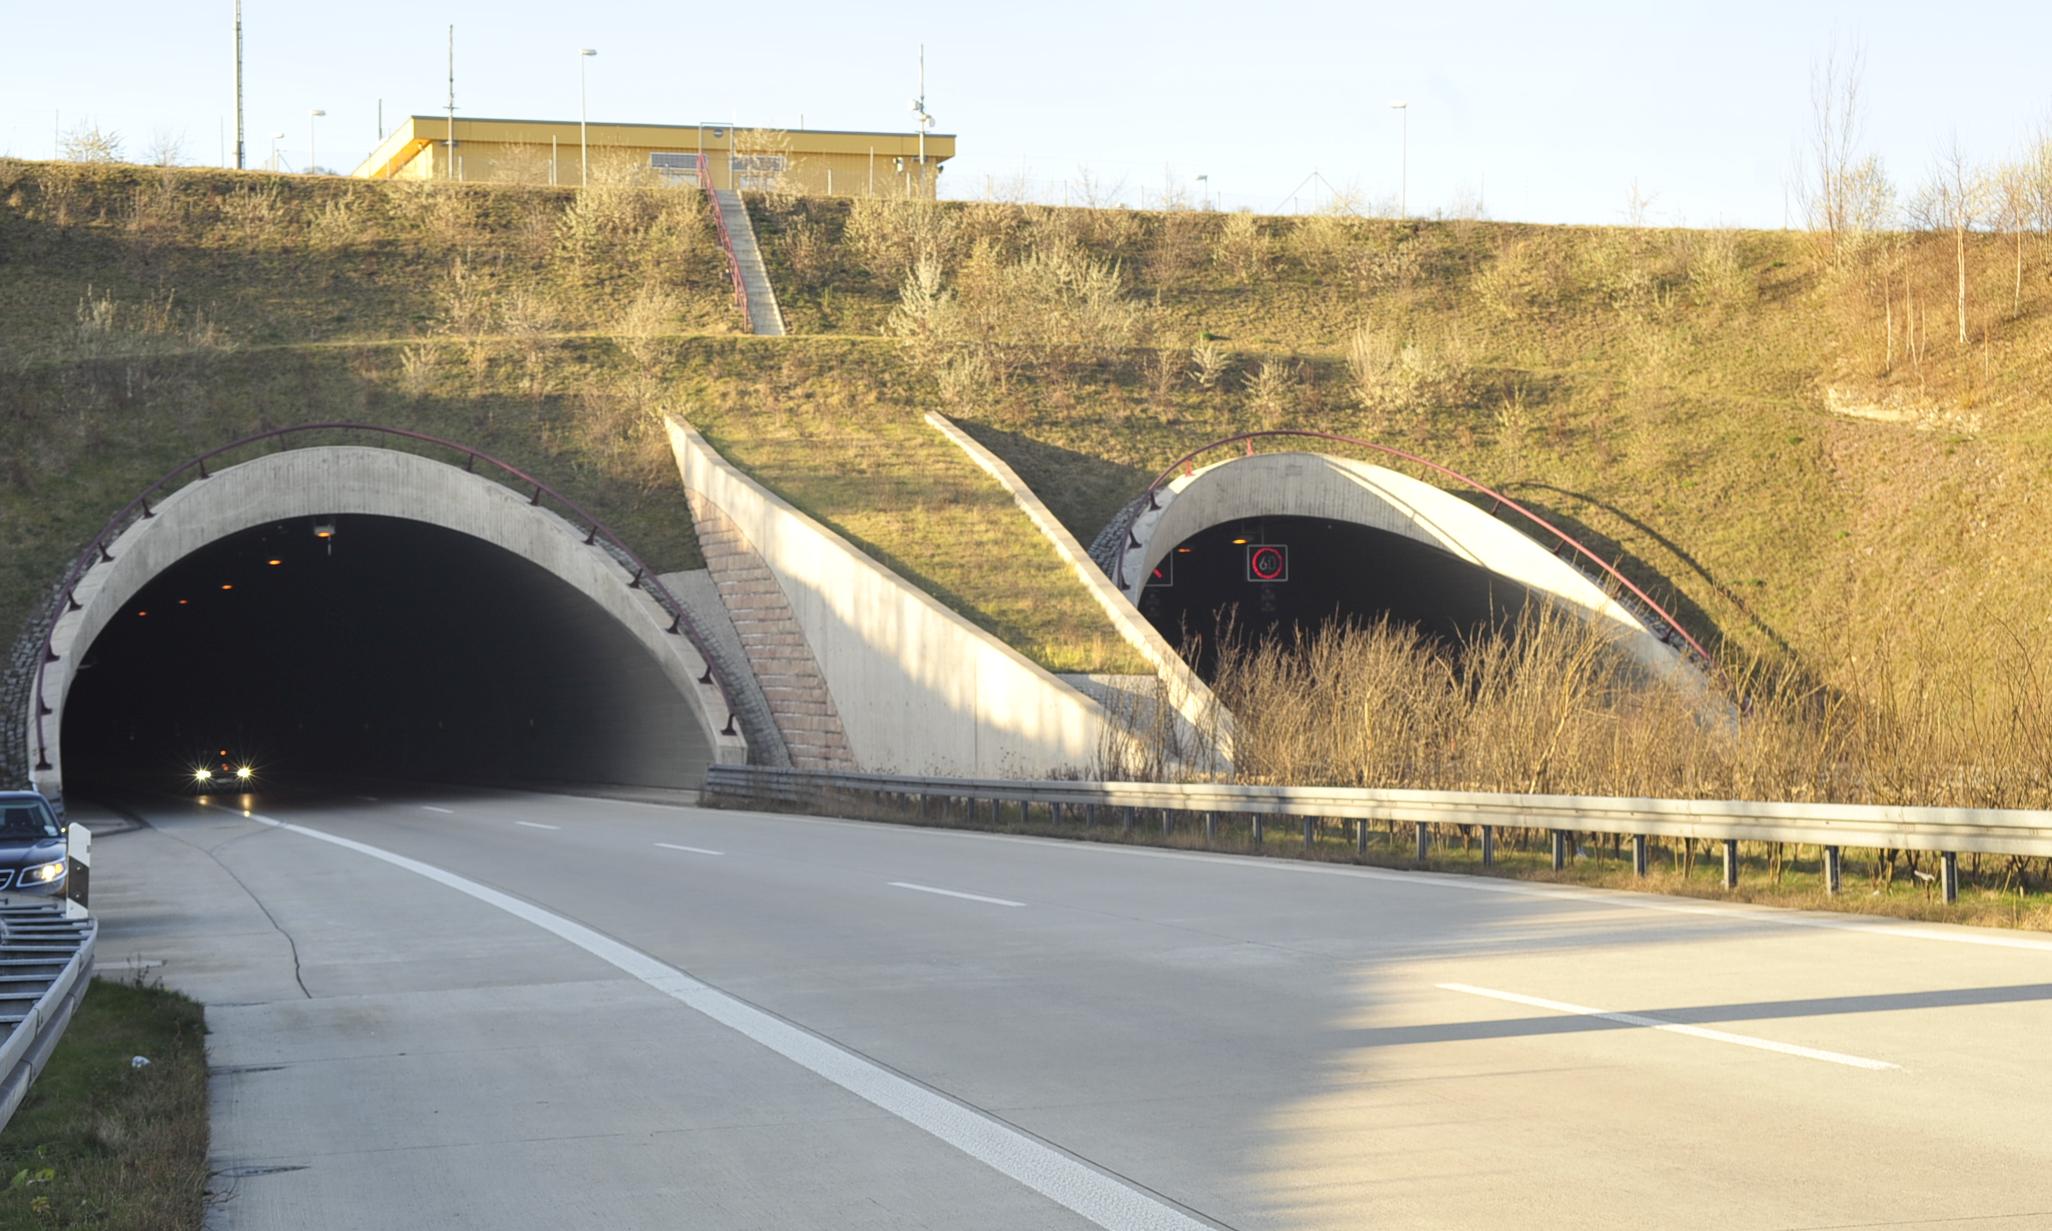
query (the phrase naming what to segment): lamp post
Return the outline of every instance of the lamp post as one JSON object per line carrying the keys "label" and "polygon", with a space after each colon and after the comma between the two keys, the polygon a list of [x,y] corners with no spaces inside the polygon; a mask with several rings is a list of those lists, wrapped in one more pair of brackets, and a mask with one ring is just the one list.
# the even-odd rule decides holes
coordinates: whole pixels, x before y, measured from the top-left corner
{"label": "lamp post", "polygon": [[1195,177],[1200,187],[1201,207],[1207,211],[1211,208],[1208,185],[1208,174],[1200,174]]}
{"label": "lamp post", "polygon": [[1401,112],[1400,203],[1399,218],[1408,218],[1407,199],[1407,162],[1408,158],[1407,145],[1408,101],[1398,100],[1390,103],[1390,107]]}
{"label": "lamp post", "polygon": [[281,131],[273,135],[270,161],[271,165],[270,169],[273,173],[277,173],[280,167],[279,148],[279,142],[286,138],[287,133]]}
{"label": "lamp post", "polygon": [[326,113],[324,109],[315,108],[310,111],[309,124],[309,157],[306,170],[308,174],[313,174],[317,164],[316,155],[316,122],[318,118],[324,117]]}
{"label": "lamp post", "polygon": [[586,81],[587,77],[585,60],[598,54],[595,49],[583,48],[579,50],[580,70],[580,187],[588,186],[588,145],[586,111]]}

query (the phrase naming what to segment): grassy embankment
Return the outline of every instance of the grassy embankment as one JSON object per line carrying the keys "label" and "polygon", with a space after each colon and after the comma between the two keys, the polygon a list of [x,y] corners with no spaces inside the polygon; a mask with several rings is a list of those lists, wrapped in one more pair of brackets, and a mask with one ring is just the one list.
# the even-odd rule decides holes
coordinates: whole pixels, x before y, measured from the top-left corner
{"label": "grassy embankment", "polygon": [[[10,1179],[0,1198],[0,1228],[74,1228],[98,1231],[168,1231],[200,1227],[208,1172],[208,1073],[201,1006],[182,995],[133,982],[102,979],[93,982],[49,1063],[0,1137],[0,1172]],[[147,1067],[131,1067],[135,1055],[149,1059]]]}
{"label": "grassy embankment", "polygon": [[[586,190],[371,184],[251,174],[2,162],[0,172],[0,450],[0,624],[14,628],[106,517],[171,465],[240,435],[292,423],[350,419],[413,428],[472,444],[533,472],[588,505],[659,569],[695,567],[698,553],[659,419],[680,412],[792,500],[875,551],[929,591],[1053,669],[1129,669],[1134,665],[1087,597],[1001,491],[917,420],[924,407],[883,342],[793,346],[739,336],[716,244],[698,197],[612,185]],[[981,567],[1000,548],[1015,565],[1002,573]]]}

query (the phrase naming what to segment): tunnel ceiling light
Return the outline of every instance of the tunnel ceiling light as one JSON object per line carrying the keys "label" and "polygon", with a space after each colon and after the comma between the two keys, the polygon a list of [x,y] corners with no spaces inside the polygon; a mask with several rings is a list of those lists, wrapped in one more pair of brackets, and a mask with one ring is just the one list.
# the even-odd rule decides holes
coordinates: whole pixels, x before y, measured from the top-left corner
{"label": "tunnel ceiling light", "polygon": [[147,609],[136,610],[136,616],[139,618],[147,617],[148,613]]}
{"label": "tunnel ceiling light", "polygon": [[224,583],[219,587],[223,591],[231,591],[236,587],[231,583]]}
{"label": "tunnel ceiling light", "polygon": [[1233,538],[1232,543],[1235,545],[1247,545],[1249,540],[1243,537]]}
{"label": "tunnel ceiling light", "polygon": [[185,606],[189,605],[189,600],[182,598],[176,601],[178,606]]}
{"label": "tunnel ceiling light", "polygon": [[1186,546],[1180,546],[1176,549],[1179,554],[1190,554],[1193,552],[1193,548]]}
{"label": "tunnel ceiling light", "polygon": [[315,539],[328,540],[335,537],[336,531],[335,523],[331,520],[314,522],[313,531]]}
{"label": "tunnel ceiling light", "polygon": [[273,558],[266,561],[268,566],[275,567],[282,565],[282,559]]}

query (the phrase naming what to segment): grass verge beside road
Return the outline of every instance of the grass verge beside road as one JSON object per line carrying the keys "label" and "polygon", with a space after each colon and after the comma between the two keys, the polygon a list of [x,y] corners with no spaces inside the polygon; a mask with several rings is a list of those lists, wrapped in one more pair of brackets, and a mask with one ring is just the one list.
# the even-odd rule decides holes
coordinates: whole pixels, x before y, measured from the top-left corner
{"label": "grass verge beside road", "polygon": [[[202,1007],[185,996],[140,982],[95,979],[47,1066],[0,1137],[0,1174],[9,1180],[0,1197],[0,1231],[18,1228],[78,1228],[165,1231],[201,1226],[209,1144],[207,1068]],[[134,1056],[148,1057],[148,1066],[133,1067]]]}

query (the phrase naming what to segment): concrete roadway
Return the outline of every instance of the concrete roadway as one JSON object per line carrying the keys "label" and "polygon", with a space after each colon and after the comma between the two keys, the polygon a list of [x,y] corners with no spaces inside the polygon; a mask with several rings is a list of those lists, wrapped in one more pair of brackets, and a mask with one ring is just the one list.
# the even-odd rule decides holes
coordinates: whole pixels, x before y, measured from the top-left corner
{"label": "concrete roadway", "polygon": [[[95,847],[103,970],[134,958],[210,1003],[219,1227],[1159,1228],[1584,1227],[2052,1226],[2052,936],[1918,926],[1499,882],[530,794],[454,793],[251,803],[254,814],[176,801],[141,808],[150,825]],[[262,818],[367,845],[353,850]]]}

